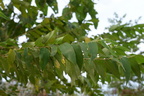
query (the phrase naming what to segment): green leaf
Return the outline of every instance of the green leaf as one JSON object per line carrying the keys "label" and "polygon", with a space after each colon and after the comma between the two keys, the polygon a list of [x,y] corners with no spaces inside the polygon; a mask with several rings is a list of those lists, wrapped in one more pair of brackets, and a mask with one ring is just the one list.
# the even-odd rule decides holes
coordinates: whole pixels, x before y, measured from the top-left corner
{"label": "green leaf", "polygon": [[84,58],[89,58],[88,53],[88,44],[86,43],[79,43],[80,46],[82,51],[83,51]]}
{"label": "green leaf", "polygon": [[[22,70],[18,70],[18,72],[16,72],[16,74],[19,79],[19,81],[25,84],[27,84],[28,80],[28,74],[26,74],[26,71]],[[23,73],[23,71],[24,71],[24,72]]]}
{"label": "green leaf", "polygon": [[48,7],[48,5],[47,5],[45,0],[37,0],[35,1],[37,6],[38,7],[39,7],[41,11],[42,11],[45,16],[47,15]]}
{"label": "green leaf", "polygon": [[76,13],[76,17],[81,25],[82,22],[85,18],[87,14],[87,12],[85,12],[85,6],[78,6]]}
{"label": "green leaf", "polygon": [[96,68],[97,73],[101,76],[103,81],[105,80],[106,74],[106,67],[104,67],[105,62],[106,61],[97,59],[95,60],[94,61]]}
{"label": "green leaf", "polygon": [[76,56],[76,60],[79,67],[81,69],[83,65],[83,58],[82,51],[79,45],[77,44],[72,44],[72,46],[74,49]]}
{"label": "green leaf", "polygon": [[13,64],[15,60],[15,55],[17,54],[13,51],[15,50],[10,49],[8,53],[8,58],[7,59],[9,64]]}
{"label": "green leaf", "polygon": [[141,78],[141,75],[140,66],[136,60],[135,57],[130,58],[128,59],[131,65],[132,70],[135,74],[137,76],[140,78]]}
{"label": "green leaf", "polygon": [[6,9],[5,8],[3,1],[4,0],[0,0],[1,5],[0,3],[0,5],[2,9]]}
{"label": "green leaf", "polygon": [[58,7],[57,0],[46,0],[47,4],[52,8],[55,13],[58,13]]}
{"label": "green leaf", "polygon": [[102,51],[106,54],[104,55],[109,56],[109,52],[110,53],[108,49],[107,48],[103,48]]}
{"label": "green leaf", "polygon": [[101,42],[100,40],[100,44],[104,47],[107,48],[112,55],[117,57],[117,56],[114,51],[115,50],[113,50],[102,40]]}
{"label": "green leaf", "polygon": [[66,42],[70,43],[74,41],[74,39],[70,34],[66,34],[65,36],[60,37],[55,40],[55,44],[61,44]]}
{"label": "green leaf", "polygon": [[122,62],[124,69],[124,73],[126,77],[126,81],[128,82],[130,78],[131,74],[131,67],[129,62],[127,58],[125,57],[124,57],[119,60]]}
{"label": "green leaf", "polygon": [[39,38],[35,41],[35,45],[38,46],[44,46],[43,41],[42,43],[43,39],[41,36],[40,38]]}
{"label": "green leaf", "polygon": [[71,84],[74,85],[75,83],[76,78],[77,79],[80,74],[80,70],[79,69],[77,65],[76,67],[76,65],[72,63],[67,60],[66,61],[66,73],[68,73],[68,74],[71,78]]}
{"label": "green leaf", "polygon": [[92,60],[97,57],[98,49],[97,43],[95,42],[90,42],[88,43],[89,49],[89,50],[91,57]]}
{"label": "green leaf", "polygon": [[60,64],[63,65],[65,64],[65,62],[64,58],[62,54],[57,53],[54,57],[55,57]]}
{"label": "green leaf", "polygon": [[42,43],[46,44],[50,44],[54,43],[56,36],[57,30],[53,30],[55,31],[50,32],[46,35],[43,37],[43,39]]}
{"label": "green leaf", "polygon": [[42,69],[44,69],[48,63],[48,62],[50,58],[50,54],[47,48],[41,48],[40,51],[39,60],[40,58],[40,65]]}
{"label": "green leaf", "polygon": [[31,63],[33,59],[33,56],[28,53],[29,50],[27,49],[29,48],[25,48],[24,50],[23,57],[26,64],[29,69],[30,69],[31,65],[32,67]]}
{"label": "green leaf", "polygon": [[10,20],[4,13],[0,11],[0,17],[6,19],[6,20]]}
{"label": "green leaf", "polygon": [[117,62],[110,60],[106,60],[103,62],[105,62],[104,66],[106,67],[108,71],[112,73],[112,74],[118,78],[120,78],[120,75],[118,67]]}
{"label": "green leaf", "polygon": [[57,53],[57,49],[58,50],[56,45],[51,45],[51,56],[53,56]]}
{"label": "green leaf", "polygon": [[65,9],[64,7],[62,14],[64,17],[64,19],[69,20],[72,18],[72,13],[70,9],[71,8],[66,7]]}
{"label": "green leaf", "polygon": [[[55,71],[60,79],[63,79],[64,78],[63,74],[64,68],[63,64],[60,62],[58,61],[61,61],[56,59],[59,58],[58,59],[61,57],[57,55],[59,54],[56,55],[58,56],[54,55],[56,56],[54,57],[52,58],[54,62],[55,70]],[[55,57],[56,57],[58,57],[56,58]]]}
{"label": "green leaf", "polygon": [[95,68],[96,70],[95,64],[90,60],[92,59],[85,59],[84,62],[84,68],[94,83],[96,83],[97,82],[95,74]]}
{"label": "green leaf", "polygon": [[63,42],[66,42],[70,43],[74,41],[74,39],[70,34],[66,34],[63,39]]}
{"label": "green leaf", "polygon": [[0,65],[1,63],[4,70],[5,70],[8,75],[11,67],[11,66],[6,59],[7,58],[2,58],[1,56],[0,61]]}
{"label": "green leaf", "polygon": [[31,75],[30,74],[29,79],[32,84],[36,84],[36,83],[35,79],[33,75]]}
{"label": "green leaf", "polygon": [[61,52],[65,57],[67,59],[72,63],[75,64],[77,64],[76,59],[76,55],[74,50],[72,46],[68,43],[63,43],[65,44],[61,44],[59,47],[59,48]]}
{"label": "green leaf", "polygon": [[135,57],[136,61],[140,64],[144,63],[144,56],[142,55],[135,55]]}
{"label": "green leaf", "polygon": [[109,29],[110,33],[111,32],[117,29],[120,25],[112,25]]}
{"label": "green leaf", "polygon": [[61,37],[60,37],[55,40],[55,44],[62,44],[63,42],[64,36],[63,36]]}
{"label": "green leaf", "polygon": [[94,22],[93,23],[95,28],[97,28],[99,20],[98,18],[94,18],[88,21]]}
{"label": "green leaf", "polygon": [[22,47],[34,47],[35,45],[35,43],[33,42],[25,42],[27,43],[22,43]]}
{"label": "green leaf", "polygon": [[48,84],[47,82],[44,86],[47,88],[50,88],[52,86],[54,86],[52,85],[56,83],[56,80],[48,80]]}
{"label": "green leaf", "polygon": [[[95,28],[97,28],[99,20],[96,18],[96,15],[97,13],[95,9],[91,8],[90,10],[89,8],[89,13],[92,19],[92,21],[94,25]],[[94,5],[90,2],[92,5],[92,6]]]}
{"label": "green leaf", "polygon": [[128,51],[129,51],[129,49],[125,47],[121,46],[117,46],[111,49],[114,50],[115,50],[117,55],[120,55],[118,56],[122,55],[126,55],[125,52]]}
{"label": "green leaf", "polygon": [[42,9],[43,12],[46,17],[48,10],[48,6],[45,4]]}

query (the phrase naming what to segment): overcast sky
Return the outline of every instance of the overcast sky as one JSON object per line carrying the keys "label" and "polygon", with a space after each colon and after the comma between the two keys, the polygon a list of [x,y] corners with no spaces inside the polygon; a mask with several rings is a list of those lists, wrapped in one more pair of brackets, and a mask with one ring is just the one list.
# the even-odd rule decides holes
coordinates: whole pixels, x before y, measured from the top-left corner
{"label": "overcast sky", "polygon": [[[144,10],[143,12],[144,6],[144,0],[98,0],[100,1],[94,0],[97,1],[96,9],[98,12],[99,20],[100,20],[99,24],[98,29],[97,31],[93,31],[89,34],[97,34],[98,32],[102,33],[104,29],[104,27],[106,27],[111,23],[108,23],[108,18],[112,18],[114,17],[113,13],[115,12],[120,16],[124,16],[122,15],[127,14],[125,21],[126,22],[128,22],[130,20],[135,20],[139,18],[140,16],[142,17],[139,22],[140,23],[144,23]],[[140,43],[142,44],[138,45],[141,51],[144,51],[144,43]]]}
{"label": "overcast sky", "polygon": [[115,16],[113,15],[115,11],[119,16],[123,16],[125,14],[127,15],[125,21],[125,22],[131,20],[135,20],[139,18],[141,15],[142,17],[139,23],[144,23],[144,13],[143,11],[144,7],[143,3],[144,5],[144,0],[98,0],[100,1],[94,0],[97,1],[96,9],[98,12],[98,16],[100,20],[99,26],[98,29],[102,31],[103,28],[109,25],[108,20],[108,18],[112,18]]}

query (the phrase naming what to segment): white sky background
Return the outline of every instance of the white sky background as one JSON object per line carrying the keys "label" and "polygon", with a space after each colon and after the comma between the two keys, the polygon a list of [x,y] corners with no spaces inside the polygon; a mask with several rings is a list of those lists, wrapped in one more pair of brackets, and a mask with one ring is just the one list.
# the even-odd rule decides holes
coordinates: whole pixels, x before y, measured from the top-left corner
{"label": "white sky background", "polygon": [[[100,21],[99,23],[98,30],[102,31],[105,29],[103,28],[109,26],[110,23],[108,23],[108,18],[114,18],[114,15],[113,15],[115,11],[121,18],[125,13],[127,15],[125,21],[123,22],[128,22],[130,20],[135,20],[139,18],[141,15],[142,17],[142,18],[140,22],[138,23],[144,23],[144,13],[143,11],[144,7],[143,3],[144,5],[144,0],[101,0],[97,1],[96,9],[98,12],[98,16]],[[95,34],[97,33],[93,33],[91,34]]]}

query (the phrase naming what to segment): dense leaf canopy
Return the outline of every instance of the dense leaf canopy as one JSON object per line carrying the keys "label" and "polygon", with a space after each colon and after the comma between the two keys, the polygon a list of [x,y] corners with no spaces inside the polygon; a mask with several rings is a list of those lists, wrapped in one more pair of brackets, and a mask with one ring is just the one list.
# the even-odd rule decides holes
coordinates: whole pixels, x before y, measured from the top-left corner
{"label": "dense leaf canopy", "polygon": [[[94,8],[95,4],[92,0],[70,0],[69,4],[63,9],[61,17],[54,15],[59,12],[58,8],[58,4],[56,0],[34,0],[36,4],[31,4],[33,0],[10,0],[10,4],[4,5],[4,0],[0,0],[0,66],[0,73],[1,79],[5,79],[7,81],[15,80],[21,84],[25,85],[29,82],[34,85],[36,90],[40,88],[44,88],[47,92],[47,93],[59,91],[63,93],[73,94],[75,92],[81,93],[85,93],[94,96],[100,94],[99,90],[98,81],[105,82],[111,82],[112,78],[121,79],[127,82],[135,75],[140,81],[142,77],[143,69],[144,57],[142,52],[139,54],[135,54],[139,49],[137,45],[143,42],[144,33],[144,24],[135,24],[137,25],[123,24],[118,22],[109,27],[109,32],[94,36],[88,37],[88,32],[91,31],[89,27],[94,26],[96,30],[98,23],[97,12]],[[27,42],[20,44],[18,38],[21,36],[26,36]],[[55,12],[48,18],[47,13],[50,8]],[[67,75],[70,76],[70,81],[69,83],[65,74],[69,74]],[[77,21],[70,20],[75,16]],[[89,15],[89,21],[85,18]],[[42,22],[38,22],[38,20],[42,20]],[[80,92],[77,88],[81,88]],[[18,9],[18,12],[14,11]]]}

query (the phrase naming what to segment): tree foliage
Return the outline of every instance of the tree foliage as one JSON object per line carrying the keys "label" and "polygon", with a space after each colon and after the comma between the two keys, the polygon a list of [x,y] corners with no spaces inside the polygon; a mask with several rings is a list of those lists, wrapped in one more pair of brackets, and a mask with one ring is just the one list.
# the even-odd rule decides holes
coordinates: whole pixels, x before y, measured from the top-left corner
{"label": "tree foliage", "polygon": [[[0,66],[0,73],[1,79],[4,79],[9,82],[12,80],[16,80],[19,84],[26,85],[28,82],[34,85],[36,92],[41,88],[45,89],[47,93],[56,92],[58,91],[62,94],[66,93],[70,94],[74,94],[76,92],[80,93],[84,93],[92,96],[101,94],[100,89],[99,91],[98,81],[105,82],[111,82],[113,78],[121,80],[122,76],[124,81],[128,82],[135,75],[140,81],[142,78],[144,58],[143,54],[135,54],[135,52],[139,50],[137,45],[143,42],[142,40],[143,36],[144,24],[128,25],[130,24],[123,24],[120,22],[114,24],[109,28],[109,32],[94,36],[90,37],[87,36],[89,31],[91,31],[89,27],[92,25],[97,29],[98,23],[97,12],[94,8],[95,3],[91,0],[71,0],[68,4],[63,10],[61,16],[55,16],[58,12],[58,2],[55,0],[35,0],[35,5],[31,4],[33,0],[11,0],[8,5],[4,5],[4,1],[0,0]],[[18,38],[21,36],[26,36],[27,42],[20,44]],[[47,13],[50,8],[55,12],[48,18]],[[67,77],[63,74],[69,74],[71,82],[68,82]],[[78,21],[74,21],[71,20],[74,15]],[[89,20],[86,19],[87,16],[91,16]],[[4,95],[5,91],[4,90],[0,90]],[[42,22],[38,22],[38,20],[42,20]],[[20,12],[15,12],[16,9]]]}

